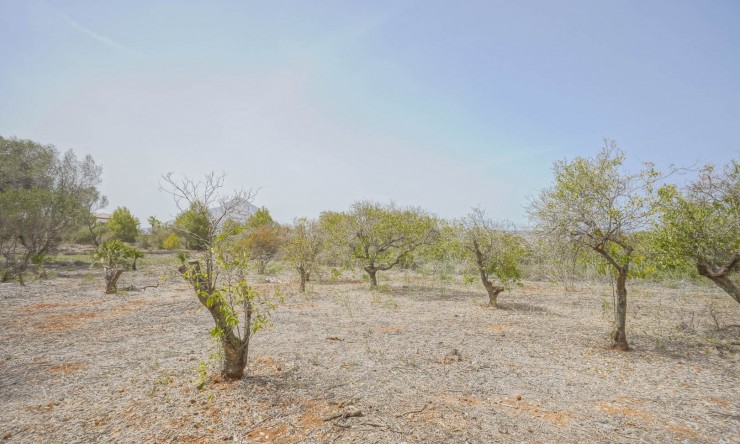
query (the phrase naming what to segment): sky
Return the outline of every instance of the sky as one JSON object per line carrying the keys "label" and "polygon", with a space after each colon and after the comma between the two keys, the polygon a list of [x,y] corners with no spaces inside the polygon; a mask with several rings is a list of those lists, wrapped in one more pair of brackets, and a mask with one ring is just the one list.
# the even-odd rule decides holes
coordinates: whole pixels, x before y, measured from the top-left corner
{"label": "sky", "polygon": [[167,172],[198,178],[211,171],[227,173],[226,187],[259,190],[254,204],[267,207],[281,223],[300,216],[317,217],[322,210],[343,210],[360,199],[420,206],[443,218],[461,217],[475,206],[484,208],[491,217],[525,225],[527,198],[552,182],[552,162],[595,154],[606,138],[616,140],[628,157],[629,169],[651,160],[662,168],[726,162],[740,155],[740,2],[735,0],[466,1],[208,1],[74,1],[0,0],[0,136],[27,139],[92,156],[104,169],[101,188],[113,207],[126,206],[145,223],[150,214],[169,221],[177,212],[171,197],[159,190],[158,179]]}

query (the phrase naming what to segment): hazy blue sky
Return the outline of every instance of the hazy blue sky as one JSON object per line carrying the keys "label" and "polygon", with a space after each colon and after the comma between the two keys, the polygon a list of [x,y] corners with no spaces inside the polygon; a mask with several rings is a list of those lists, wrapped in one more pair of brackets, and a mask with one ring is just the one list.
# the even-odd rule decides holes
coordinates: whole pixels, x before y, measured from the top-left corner
{"label": "hazy blue sky", "polygon": [[26,138],[91,155],[104,167],[103,189],[113,206],[126,205],[144,221],[151,213],[168,220],[175,212],[170,197],[158,191],[157,178],[170,170],[196,176],[211,170],[227,172],[227,186],[262,188],[255,203],[269,207],[281,222],[303,215],[316,216],[323,209],[341,209],[362,198],[422,206],[443,217],[459,217],[478,204],[495,217],[524,222],[526,197],[550,182],[552,161],[595,153],[605,136],[616,139],[634,163],[651,160],[660,165],[726,161],[740,154],[740,1],[461,1],[307,1],[303,2],[67,1],[0,0],[0,135]]}

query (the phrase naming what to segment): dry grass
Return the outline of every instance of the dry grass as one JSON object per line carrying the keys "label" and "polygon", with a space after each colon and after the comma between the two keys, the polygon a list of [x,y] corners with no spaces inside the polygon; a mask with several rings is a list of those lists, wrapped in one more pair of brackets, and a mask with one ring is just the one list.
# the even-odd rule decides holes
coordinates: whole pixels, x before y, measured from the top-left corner
{"label": "dry grass", "polygon": [[[391,275],[389,292],[370,293],[357,275],[339,283],[312,283],[309,295],[297,295],[295,281],[286,287],[286,303],[275,312],[274,326],[253,338],[247,379],[228,383],[213,375],[202,390],[197,389],[197,364],[209,358],[211,318],[181,281],[125,295],[103,295],[102,279],[61,278],[34,282],[24,289],[14,284],[0,285],[0,354],[0,434],[16,442],[215,442],[305,443],[334,442],[738,442],[740,431],[740,397],[738,391],[738,328],[716,330],[717,324],[739,324],[740,308],[728,296],[702,288],[669,289],[631,285],[627,336],[635,351],[622,353],[608,349],[609,322],[601,308],[612,296],[609,287],[587,284],[565,295],[561,287],[535,281],[501,297],[498,311],[486,307],[482,288],[447,283],[443,290],[434,286],[434,279],[416,275]],[[153,283],[165,270],[163,263],[142,272],[125,275],[123,285]],[[260,283],[262,291],[271,291],[272,284]]]}

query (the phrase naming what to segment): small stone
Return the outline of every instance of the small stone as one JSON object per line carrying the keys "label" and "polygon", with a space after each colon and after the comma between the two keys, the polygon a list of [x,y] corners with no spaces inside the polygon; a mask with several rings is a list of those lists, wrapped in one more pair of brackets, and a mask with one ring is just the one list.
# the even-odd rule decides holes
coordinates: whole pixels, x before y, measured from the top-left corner
{"label": "small stone", "polygon": [[522,400],[522,396],[520,395],[516,395],[516,399],[517,401],[521,401]]}
{"label": "small stone", "polygon": [[6,440],[10,438],[11,436],[11,432],[7,431],[8,432],[3,433],[2,438],[4,440]]}

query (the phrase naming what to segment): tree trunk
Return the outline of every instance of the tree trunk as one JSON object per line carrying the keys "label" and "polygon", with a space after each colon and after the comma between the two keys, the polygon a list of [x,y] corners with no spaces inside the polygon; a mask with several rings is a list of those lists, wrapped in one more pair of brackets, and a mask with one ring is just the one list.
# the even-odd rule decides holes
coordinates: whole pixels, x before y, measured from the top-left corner
{"label": "tree trunk", "polygon": [[239,380],[243,378],[248,356],[248,342],[243,343],[236,337],[229,339],[227,334],[225,333],[222,341],[224,352],[222,367],[222,376],[228,380]]}
{"label": "tree trunk", "polygon": [[713,282],[739,303],[740,303],[740,288],[729,276],[736,262],[724,267],[718,267],[714,265],[699,262],[696,266],[699,274],[709,279]]}
{"label": "tree trunk", "polygon": [[377,280],[377,269],[373,267],[365,267],[365,271],[368,273],[370,280],[371,285],[371,289],[375,289],[378,285]]}
{"label": "tree trunk", "polygon": [[302,267],[297,267],[300,274],[300,292],[303,293],[306,291],[306,283],[308,280],[308,272]]}
{"label": "tree trunk", "polygon": [[258,261],[258,274],[263,275],[261,274],[265,274],[267,262],[263,261]]}
{"label": "tree trunk", "polygon": [[497,306],[497,296],[503,291],[505,287],[493,285],[488,278],[485,261],[477,240],[473,239],[473,248],[476,258],[476,263],[478,267],[480,278],[489,296],[489,306],[496,308]]}
{"label": "tree trunk", "polygon": [[213,290],[212,286],[208,280],[200,271],[200,263],[196,260],[190,260],[187,265],[180,266],[178,270],[194,288],[196,295],[202,305],[208,309],[215,323],[222,335],[221,340],[224,353],[222,365],[222,376],[228,380],[238,380],[243,378],[248,358],[248,347],[251,336],[252,318],[252,307],[248,301],[246,308],[244,332],[245,338],[239,338],[224,317],[221,300],[209,300]]}
{"label": "tree trunk", "polygon": [[497,298],[500,293],[504,291],[504,287],[494,285],[486,279],[483,282],[489,297],[489,306],[496,308],[497,306]]}
{"label": "tree trunk", "polygon": [[310,271],[306,271],[306,282],[310,282]]}
{"label": "tree trunk", "polygon": [[8,267],[3,273],[0,282],[4,283],[9,282],[14,278],[18,279],[20,285],[25,286],[23,275],[27,267],[22,263],[19,262]]}
{"label": "tree trunk", "polygon": [[106,289],[105,294],[113,294],[117,293],[117,284],[118,280],[123,272],[123,270],[106,267],[105,271]]}
{"label": "tree trunk", "polygon": [[629,346],[626,337],[626,323],[627,301],[627,292],[626,288],[627,270],[623,269],[618,272],[616,291],[617,294],[615,312],[615,329],[612,335],[612,347],[624,351],[629,351]]}
{"label": "tree trunk", "polygon": [[92,224],[88,224],[88,228],[90,232],[91,236],[91,241],[93,245],[93,246],[97,247],[99,246],[99,242],[98,237],[94,231],[93,226]]}

